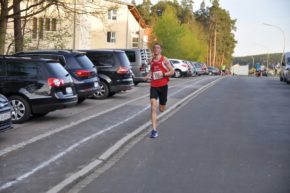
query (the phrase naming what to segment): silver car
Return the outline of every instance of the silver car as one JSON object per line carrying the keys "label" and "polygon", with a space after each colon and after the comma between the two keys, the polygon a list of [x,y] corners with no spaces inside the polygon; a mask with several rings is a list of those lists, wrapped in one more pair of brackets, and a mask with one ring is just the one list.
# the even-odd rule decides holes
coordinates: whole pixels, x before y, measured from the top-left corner
{"label": "silver car", "polygon": [[150,49],[121,49],[121,50],[125,51],[126,54],[130,62],[132,68],[131,69],[133,73],[133,81],[135,85],[135,86],[141,82],[144,82],[144,77],[146,76],[150,69],[150,61],[152,60],[151,56],[151,52]]}

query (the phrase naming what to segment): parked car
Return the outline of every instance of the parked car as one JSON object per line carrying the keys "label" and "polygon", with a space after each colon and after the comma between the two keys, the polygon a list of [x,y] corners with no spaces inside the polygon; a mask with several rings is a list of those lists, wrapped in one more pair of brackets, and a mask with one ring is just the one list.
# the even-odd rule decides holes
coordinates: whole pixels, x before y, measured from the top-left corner
{"label": "parked car", "polygon": [[173,67],[175,72],[173,76],[177,78],[181,77],[182,76],[192,76],[192,71],[191,73],[189,65],[182,60],[178,59],[168,59],[171,64]]}
{"label": "parked car", "polygon": [[2,56],[0,59],[0,92],[8,98],[12,107],[12,121],[15,123],[22,123],[28,120],[31,115],[38,116],[43,116],[52,111],[75,105],[77,102],[77,95],[75,86],[70,75],[58,61],[43,59],[36,59],[17,57]]}
{"label": "parked car", "polygon": [[132,77],[133,75],[131,69],[130,63],[124,51],[120,50],[83,50],[96,67],[97,67],[100,80],[101,90],[93,95],[93,97],[99,99],[103,99],[113,95],[118,92],[124,91],[132,89],[134,85]]}
{"label": "parked car", "polygon": [[196,74],[199,76],[204,74],[204,72],[202,68],[202,64],[198,62],[192,62],[192,63],[195,67]]}
{"label": "parked car", "polygon": [[140,82],[144,82],[144,77],[146,76],[150,69],[150,62],[151,60],[147,54],[146,49],[119,49],[125,51],[126,54],[130,62],[132,68],[133,76],[133,81],[135,85],[139,84]]}
{"label": "parked car", "polygon": [[208,75],[220,75],[220,70],[218,68],[214,67],[208,67]]}
{"label": "parked car", "polygon": [[195,68],[191,63],[190,61],[184,60],[183,62],[187,64],[188,65],[188,69],[189,71],[188,76],[195,76],[196,75]]}
{"label": "parked car", "polygon": [[208,68],[206,64],[205,63],[201,63],[202,69],[204,75],[208,75]]}
{"label": "parked car", "polygon": [[142,57],[145,57],[147,61],[148,64],[150,64],[152,60],[152,53],[150,49],[148,48],[144,48],[140,49],[141,51]]}
{"label": "parked car", "polygon": [[[8,100],[4,95],[0,94],[0,131],[3,131],[8,129],[12,127],[12,123],[11,108],[10,104]],[[1,70],[0,72],[1,74]]]}
{"label": "parked car", "polygon": [[20,52],[14,55],[19,56],[27,56],[37,58],[42,58],[58,60],[65,68],[70,74],[73,80],[78,96],[78,103],[82,102],[89,96],[99,91],[100,88],[98,74],[97,76],[97,71],[93,64],[87,57],[85,53],[77,51],[61,50],[41,50],[37,51]]}
{"label": "parked car", "polygon": [[290,69],[290,52],[286,52],[284,55],[282,64],[280,74],[280,81],[284,81],[288,83],[289,85],[290,83],[289,71]]}

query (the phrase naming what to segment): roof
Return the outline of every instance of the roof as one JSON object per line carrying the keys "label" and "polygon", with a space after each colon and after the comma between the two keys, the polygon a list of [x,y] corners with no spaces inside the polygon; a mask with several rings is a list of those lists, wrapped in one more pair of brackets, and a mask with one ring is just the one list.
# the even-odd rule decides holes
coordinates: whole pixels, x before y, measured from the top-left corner
{"label": "roof", "polygon": [[139,23],[142,28],[145,28],[146,26],[145,22],[141,16],[138,10],[135,5],[132,5],[128,4],[128,6],[127,4],[128,8],[132,14],[135,18],[138,23]]}
{"label": "roof", "polygon": [[125,2],[120,0],[106,0],[106,1],[114,3],[122,4],[123,5],[127,5],[129,10],[132,14],[136,20],[140,25],[143,28],[147,27],[146,26],[145,22],[139,12],[137,8],[134,4]]}

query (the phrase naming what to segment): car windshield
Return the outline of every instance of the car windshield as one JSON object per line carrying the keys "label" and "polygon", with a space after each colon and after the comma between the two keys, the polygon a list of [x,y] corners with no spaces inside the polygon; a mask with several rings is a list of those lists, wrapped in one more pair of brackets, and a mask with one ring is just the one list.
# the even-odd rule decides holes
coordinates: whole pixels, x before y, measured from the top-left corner
{"label": "car windshield", "polygon": [[131,67],[130,64],[129,60],[125,53],[123,52],[118,53],[116,54],[118,59],[119,59],[120,63],[120,65],[126,67],[130,68]]}

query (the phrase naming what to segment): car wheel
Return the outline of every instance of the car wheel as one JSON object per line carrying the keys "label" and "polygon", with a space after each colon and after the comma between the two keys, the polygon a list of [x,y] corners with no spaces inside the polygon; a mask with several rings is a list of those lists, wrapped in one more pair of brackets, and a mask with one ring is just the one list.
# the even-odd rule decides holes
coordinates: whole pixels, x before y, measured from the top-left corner
{"label": "car wheel", "polygon": [[24,97],[18,96],[12,96],[8,98],[12,107],[12,122],[15,123],[22,123],[28,120],[31,114],[31,110],[30,106],[28,102]]}
{"label": "car wheel", "polygon": [[104,99],[108,97],[110,92],[109,89],[108,85],[106,83],[102,81],[100,83],[100,87],[99,91],[98,91],[92,95],[94,97],[92,98],[99,99]]}
{"label": "car wheel", "polygon": [[137,86],[139,83],[140,82],[134,82],[134,86]]}
{"label": "car wheel", "polygon": [[176,69],[174,73],[174,77],[177,78],[181,77],[181,71],[177,69]]}
{"label": "car wheel", "polygon": [[82,97],[80,98],[78,98],[78,103],[82,103],[86,98]]}
{"label": "car wheel", "polygon": [[208,75],[210,75],[210,76],[214,74],[211,72],[209,72]]}

